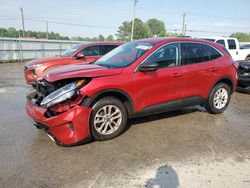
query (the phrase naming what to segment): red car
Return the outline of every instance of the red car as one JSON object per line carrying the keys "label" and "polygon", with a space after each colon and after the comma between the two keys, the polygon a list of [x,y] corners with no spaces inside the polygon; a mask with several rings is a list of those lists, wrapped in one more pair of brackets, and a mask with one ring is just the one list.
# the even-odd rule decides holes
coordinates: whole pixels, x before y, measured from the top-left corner
{"label": "red car", "polygon": [[98,43],[80,44],[76,45],[72,48],[61,53],[59,57],[44,58],[40,59],[35,59],[30,61],[25,64],[24,68],[25,78],[27,83],[33,85],[34,85],[36,80],[39,78],[42,73],[46,71],[50,68],[58,67],[59,66],[71,64],[86,63],[94,62],[95,61],[108,52],[112,50],[118,46],[122,44],[123,43],[111,42],[100,42]]}
{"label": "red car", "polygon": [[230,100],[231,95],[236,87],[237,81],[236,66],[230,55],[225,51],[224,47],[218,44],[205,41],[188,38],[159,38],[157,39],[146,39],[124,44],[102,57],[93,64],[81,65],[71,65],[52,69],[42,76],[42,78],[37,82],[36,91],[27,96],[26,110],[30,117],[32,117],[37,127],[45,130],[48,134],[57,144],[65,146],[73,145],[81,143],[92,138],[95,140],[104,140],[111,139],[121,134],[126,129],[128,117],[130,118],[168,111],[190,106],[203,105],[209,113],[216,114],[221,113],[226,110]]}

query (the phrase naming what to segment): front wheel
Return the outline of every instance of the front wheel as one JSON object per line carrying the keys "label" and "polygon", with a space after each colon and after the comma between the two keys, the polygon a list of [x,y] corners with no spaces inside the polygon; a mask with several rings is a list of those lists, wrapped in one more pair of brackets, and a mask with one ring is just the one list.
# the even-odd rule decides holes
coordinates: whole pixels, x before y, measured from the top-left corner
{"label": "front wheel", "polygon": [[209,95],[209,97],[206,104],[206,109],[209,113],[214,114],[218,114],[224,112],[228,106],[230,101],[231,94],[231,90],[229,86],[227,84],[223,83],[219,83],[212,89]]}
{"label": "front wheel", "polygon": [[90,127],[91,133],[94,139],[99,141],[108,140],[116,137],[121,134],[124,130],[126,126],[128,117],[127,112],[125,107],[121,101],[114,97],[105,97],[96,102],[92,108],[92,112],[90,122]]}

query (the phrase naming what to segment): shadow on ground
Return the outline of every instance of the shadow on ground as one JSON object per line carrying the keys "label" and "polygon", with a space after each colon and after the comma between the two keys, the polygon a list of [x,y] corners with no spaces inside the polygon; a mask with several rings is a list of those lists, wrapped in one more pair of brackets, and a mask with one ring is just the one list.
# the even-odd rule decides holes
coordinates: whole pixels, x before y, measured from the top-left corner
{"label": "shadow on ground", "polygon": [[174,169],[171,166],[165,165],[164,166],[160,166],[157,170],[155,177],[153,178],[148,179],[145,185],[145,187],[150,188],[156,187],[163,188],[177,188],[179,185],[179,181],[178,176]]}

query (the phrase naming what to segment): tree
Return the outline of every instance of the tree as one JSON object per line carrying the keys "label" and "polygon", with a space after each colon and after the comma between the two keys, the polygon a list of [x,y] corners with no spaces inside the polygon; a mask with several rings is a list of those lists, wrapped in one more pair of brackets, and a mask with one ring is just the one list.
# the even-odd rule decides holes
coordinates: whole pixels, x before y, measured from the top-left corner
{"label": "tree", "polygon": [[125,41],[129,41],[131,34],[131,22],[126,21],[125,20],[119,28],[116,35],[118,38],[118,40]]}
{"label": "tree", "polygon": [[114,39],[112,35],[109,35],[106,39],[106,41],[113,41]]}
{"label": "tree", "polygon": [[[143,23],[140,19],[136,18],[135,20],[134,31],[134,37],[133,37],[136,41],[136,39],[140,39],[150,37],[150,30],[147,24]],[[125,42],[130,40],[131,36],[132,21],[130,22],[126,21],[125,20],[119,28],[116,35],[119,38],[117,39]]]}
{"label": "tree", "polygon": [[159,37],[163,37],[166,36],[166,30],[164,22],[159,20],[155,18],[151,19],[150,18],[147,22],[148,27],[149,27],[152,34],[153,35],[155,35]]}
{"label": "tree", "polygon": [[103,35],[100,34],[98,37],[98,41],[104,41],[105,40]]}
{"label": "tree", "polygon": [[241,42],[250,42],[250,33],[249,33],[235,32],[237,33],[233,33],[229,36],[232,37],[236,38]]}

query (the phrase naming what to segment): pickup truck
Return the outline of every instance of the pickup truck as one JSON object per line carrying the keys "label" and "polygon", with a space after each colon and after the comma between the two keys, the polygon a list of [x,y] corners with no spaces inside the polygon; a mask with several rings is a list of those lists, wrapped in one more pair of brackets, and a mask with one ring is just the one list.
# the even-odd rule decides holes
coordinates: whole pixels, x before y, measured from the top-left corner
{"label": "pickup truck", "polygon": [[237,39],[236,38],[222,37],[202,37],[198,39],[206,40],[218,43],[224,45],[225,47],[228,51],[232,57],[234,61],[250,61],[250,49],[244,49],[240,48],[240,45]]}

